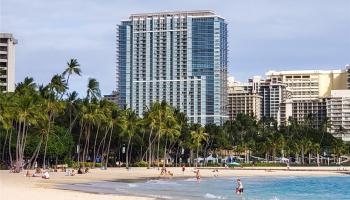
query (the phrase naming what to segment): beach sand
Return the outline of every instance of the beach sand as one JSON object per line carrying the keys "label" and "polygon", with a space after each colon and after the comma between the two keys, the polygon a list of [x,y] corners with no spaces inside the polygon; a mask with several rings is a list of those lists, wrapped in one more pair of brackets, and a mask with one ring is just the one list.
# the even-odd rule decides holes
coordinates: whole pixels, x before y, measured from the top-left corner
{"label": "beach sand", "polygon": [[[50,173],[50,179],[46,180],[36,177],[25,177],[25,171],[17,174],[11,173],[7,170],[0,170],[0,200],[7,200],[13,199],[20,200],[63,200],[67,199],[74,200],[87,200],[91,199],[96,200],[107,200],[111,199],[116,200],[127,200],[131,199],[142,200],[150,199],[151,198],[129,196],[113,195],[87,193],[57,189],[56,186],[62,184],[84,183],[88,182],[107,181],[132,179],[155,178],[159,177],[160,171],[159,169],[133,168],[127,171],[125,168],[107,168],[109,170],[91,169],[89,174],[77,175],[70,177],[65,176],[65,172],[54,172]],[[336,167],[294,167],[288,171],[284,168],[255,168],[233,169],[219,169],[218,175],[222,177],[264,176],[340,176],[345,175],[336,170],[340,169]],[[195,177],[195,173],[193,172],[193,168],[188,167],[183,175],[181,168],[166,168],[173,173],[175,178],[184,177]],[[200,173],[202,177],[214,177],[213,169],[200,169]]]}

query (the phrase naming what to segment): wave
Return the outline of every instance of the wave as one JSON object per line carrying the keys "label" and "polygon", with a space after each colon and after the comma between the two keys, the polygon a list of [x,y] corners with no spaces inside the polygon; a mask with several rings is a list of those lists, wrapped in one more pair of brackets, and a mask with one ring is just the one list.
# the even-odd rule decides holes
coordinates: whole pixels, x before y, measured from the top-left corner
{"label": "wave", "polygon": [[137,184],[130,183],[127,185],[131,188],[133,188],[137,187]]}
{"label": "wave", "polygon": [[169,196],[161,195],[149,195],[150,197],[160,199],[173,199]]}
{"label": "wave", "polygon": [[[195,178],[189,178],[182,181],[191,182],[198,182],[198,180]],[[201,182],[204,180],[202,179],[200,181]]]}
{"label": "wave", "polygon": [[157,180],[150,180],[145,183],[147,184],[154,184],[169,185],[180,185],[180,184],[174,181]]}
{"label": "wave", "polygon": [[206,198],[211,199],[227,199],[224,197],[220,196],[209,193],[207,193],[203,196]]}

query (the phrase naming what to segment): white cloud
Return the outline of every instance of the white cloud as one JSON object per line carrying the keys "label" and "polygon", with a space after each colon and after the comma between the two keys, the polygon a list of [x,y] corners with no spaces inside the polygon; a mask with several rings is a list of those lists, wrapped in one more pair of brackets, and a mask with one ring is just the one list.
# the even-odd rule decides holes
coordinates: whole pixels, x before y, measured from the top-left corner
{"label": "white cloud", "polygon": [[[350,1],[346,0],[329,1],[325,0],[287,0],[283,1],[271,0],[172,0],[62,0],[58,1],[36,0],[0,0],[1,11],[0,16],[0,31],[13,32],[19,41],[17,48],[17,80],[21,80],[28,75],[34,76],[38,82],[46,82],[52,74],[62,71],[66,61],[72,57],[77,58],[81,63],[84,74],[93,74],[99,81],[103,92],[108,93],[115,88],[115,25],[123,19],[127,19],[131,13],[171,10],[179,10],[210,9],[225,17],[229,24],[229,61],[230,73],[244,81],[252,75],[263,74],[267,69],[272,68],[277,70],[287,66],[299,67],[312,66],[342,66],[349,61],[348,47],[350,43],[349,37],[350,33],[348,9],[350,5]],[[86,82],[85,78],[77,78],[74,82],[74,88],[84,94]]]}

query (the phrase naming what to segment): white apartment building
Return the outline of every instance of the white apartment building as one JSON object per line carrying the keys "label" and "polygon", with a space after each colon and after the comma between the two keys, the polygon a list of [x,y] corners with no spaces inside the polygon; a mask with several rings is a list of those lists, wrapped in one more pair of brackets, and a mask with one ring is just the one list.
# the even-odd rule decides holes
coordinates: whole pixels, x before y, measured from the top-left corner
{"label": "white apartment building", "polygon": [[17,44],[17,40],[15,39],[14,38],[12,34],[8,33],[0,33],[0,92],[13,92],[15,89],[15,44]]}
{"label": "white apartment building", "polygon": [[335,137],[342,138],[342,140],[346,141],[350,141],[350,90],[333,90],[331,91],[331,95],[327,100],[327,115],[329,119],[331,125],[329,130]]}

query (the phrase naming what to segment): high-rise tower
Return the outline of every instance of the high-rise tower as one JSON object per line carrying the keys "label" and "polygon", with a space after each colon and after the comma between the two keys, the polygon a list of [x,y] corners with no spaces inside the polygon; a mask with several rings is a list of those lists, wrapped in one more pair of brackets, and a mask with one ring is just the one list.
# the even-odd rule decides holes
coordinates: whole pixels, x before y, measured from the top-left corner
{"label": "high-rise tower", "polygon": [[17,40],[15,39],[14,38],[12,34],[8,33],[0,33],[0,92],[13,92],[15,89],[15,44],[17,44]]}
{"label": "high-rise tower", "polygon": [[133,109],[137,114],[142,115],[151,103],[164,101],[186,113],[192,123],[206,124],[211,123],[221,124],[226,118],[227,90],[227,25],[224,19],[211,11],[185,11],[183,12],[168,12],[137,14],[131,15],[129,20],[123,21],[117,27],[117,91],[120,97],[120,105]]}

